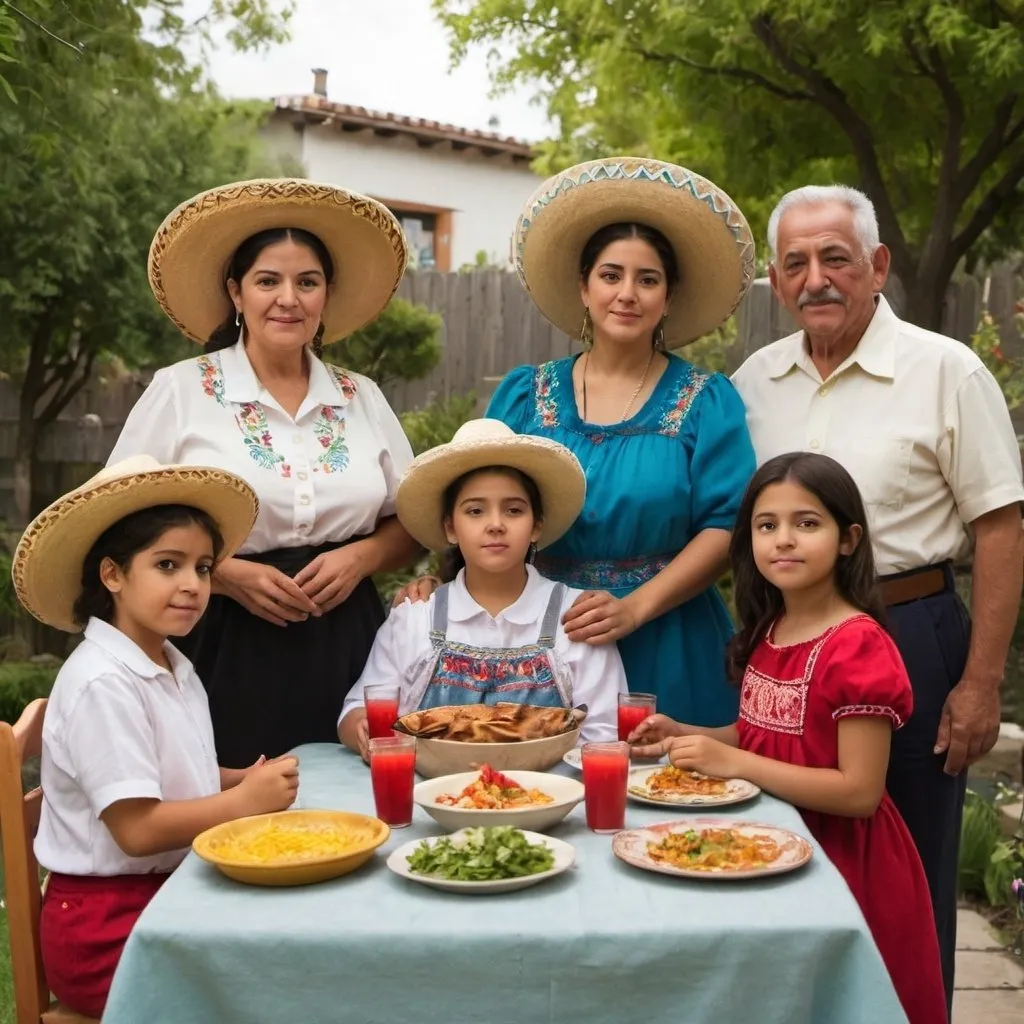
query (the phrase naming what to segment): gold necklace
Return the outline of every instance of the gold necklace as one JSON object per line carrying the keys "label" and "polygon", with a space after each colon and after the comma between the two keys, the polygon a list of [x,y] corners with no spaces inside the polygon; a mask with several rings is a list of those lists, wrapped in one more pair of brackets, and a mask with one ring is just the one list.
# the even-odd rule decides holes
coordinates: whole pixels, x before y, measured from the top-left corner
{"label": "gold necklace", "polygon": [[[644,387],[652,363],[655,350],[653,345],[642,376],[632,394],[619,421],[620,422],[626,421],[634,403]],[[582,419],[587,422],[587,398],[586,377],[589,366],[590,351],[585,354],[585,361],[582,377]]]}

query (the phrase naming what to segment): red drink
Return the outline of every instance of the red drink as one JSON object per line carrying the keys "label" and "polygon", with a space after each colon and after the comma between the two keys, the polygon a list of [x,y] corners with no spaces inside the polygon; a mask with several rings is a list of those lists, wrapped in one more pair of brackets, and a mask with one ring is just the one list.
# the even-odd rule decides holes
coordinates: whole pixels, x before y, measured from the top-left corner
{"label": "red drink", "polygon": [[593,831],[601,833],[616,832],[624,828],[628,771],[629,767],[629,747],[625,742],[585,744],[582,751],[582,764],[587,826]]}
{"label": "red drink", "polygon": [[370,739],[392,736],[392,727],[398,717],[399,702],[397,698],[393,699],[377,699],[365,699],[365,705]]}
{"label": "red drink", "polygon": [[623,741],[627,740],[630,734],[644,719],[655,713],[656,703],[656,698],[655,694],[639,693],[619,693],[618,698],[618,740]]}
{"label": "red drink", "polygon": [[364,687],[363,696],[367,719],[369,739],[392,736],[393,726],[398,717],[400,692],[398,685],[378,684],[371,684]]}
{"label": "red drink", "polygon": [[403,827],[411,824],[413,809],[413,793],[415,762],[415,741],[413,737],[395,735],[377,739],[370,739],[370,770],[377,817],[392,827]]}

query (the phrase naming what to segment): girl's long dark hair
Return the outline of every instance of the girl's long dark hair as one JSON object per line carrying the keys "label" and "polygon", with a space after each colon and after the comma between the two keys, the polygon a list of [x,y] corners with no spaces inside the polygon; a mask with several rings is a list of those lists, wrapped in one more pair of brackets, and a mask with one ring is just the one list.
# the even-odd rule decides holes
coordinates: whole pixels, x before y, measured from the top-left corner
{"label": "girl's long dark hair", "polygon": [[825,455],[797,452],[781,455],[765,463],[752,478],[739,509],[730,545],[734,598],[739,620],[739,629],[727,648],[727,670],[732,681],[740,681],[753,652],[764,638],[772,623],[785,609],[782,592],[761,575],[754,562],[752,539],[752,515],[758,497],[770,485],[788,481],[800,486],[818,499],[838,525],[841,535],[846,535],[853,525],[859,525],[864,533],[851,555],[838,555],[834,570],[835,588],[847,602],[886,626],[886,615],[877,582],[865,509],[860,493],[852,477],[838,462]]}
{"label": "girl's long dark hair", "polygon": [[[320,238],[310,232],[297,228],[270,228],[257,233],[244,240],[233,253],[222,283],[226,289],[229,279],[239,283],[267,247],[289,240],[309,248],[319,261],[328,286],[333,283],[335,270],[333,260],[328,250]],[[208,354],[234,345],[238,340],[239,326],[236,322],[236,314],[233,308],[223,322],[213,331],[204,347],[204,352]],[[313,343],[314,352],[319,359],[322,353],[322,326]]]}
{"label": "girl's long dark hair", "polygon": [[[446,488],[443,498],[442,523],[453,515],[457,501],[465,485],[474,478],[482,474],[493,473],[502,474],[518,482],[525,490],[535,522],[543,521],[543,505],[539,489],[533,479],[525,473],[513,467],[501,466],[490,466],[472,470],[462,475]],[[443,582],[451,582],[465,566],[465,559],[458,545],[451,545],[441,556],[440,576]]]}

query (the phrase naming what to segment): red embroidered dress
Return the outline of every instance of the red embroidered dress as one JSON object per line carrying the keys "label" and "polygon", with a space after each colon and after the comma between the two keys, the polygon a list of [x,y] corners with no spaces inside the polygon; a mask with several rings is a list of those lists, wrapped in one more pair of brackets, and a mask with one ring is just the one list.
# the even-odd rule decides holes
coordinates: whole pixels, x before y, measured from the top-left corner
{"label": "red embroidered dress", "polygon": [[[912,711],[912,688],[896,646],[879,624],[867,616],[857,616],[829,629],[816,639],[788,646],[774,645],[771,633],[754,652],[743,679],[738,727],[741,748],[798,766],[838,768],[838,720],[851,715],[885,715],[899,729]],[[925,875],[909,832],[887,792],[870,818],[852,818],[805,810],[800,811],[809,829],[844,877],[863,912],[911,1024],[944,1024],[947,1018],[937,939]]]}

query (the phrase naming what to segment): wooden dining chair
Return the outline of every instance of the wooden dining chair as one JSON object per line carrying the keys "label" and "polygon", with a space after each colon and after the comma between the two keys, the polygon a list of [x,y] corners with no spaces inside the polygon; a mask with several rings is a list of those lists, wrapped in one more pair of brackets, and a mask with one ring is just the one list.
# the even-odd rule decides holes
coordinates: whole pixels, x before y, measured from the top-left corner
{"label": "wooden dining chair", "polygon": [[23,789],[22,770],[25,761],[41,753],[43,720],[47,701],[41,698],[30,703],[13,726],[0,721],[0,836],[6,887],[6,900],[14,994],[16,1024],[100,1024],[97,1020],[76,1013],[51,1000],[43,969],[40,942],[41,893],[38,864],[32,849],[40,815],[42,792],[38,787],[26,794]]}

